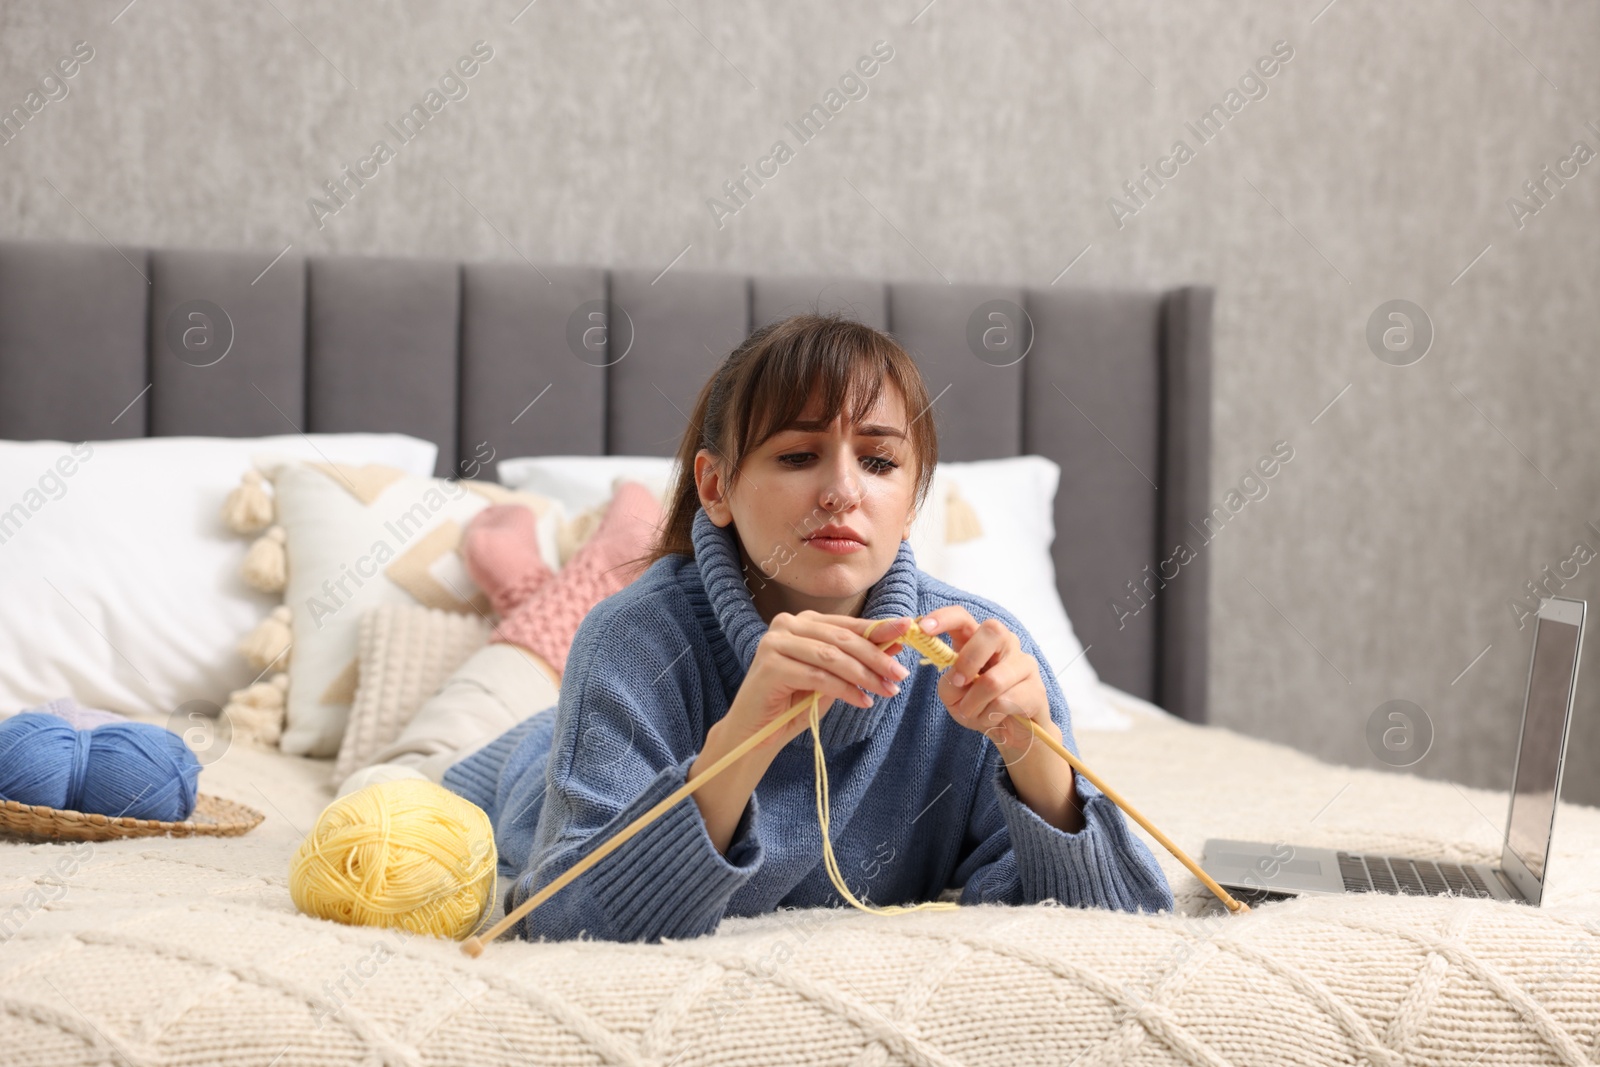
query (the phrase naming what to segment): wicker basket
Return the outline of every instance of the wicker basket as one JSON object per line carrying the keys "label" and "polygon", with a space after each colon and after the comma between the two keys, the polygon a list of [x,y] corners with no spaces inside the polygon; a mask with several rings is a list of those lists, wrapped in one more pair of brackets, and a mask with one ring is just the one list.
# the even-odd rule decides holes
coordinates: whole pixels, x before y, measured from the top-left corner
{"label": "wicker basket", "polygon": [[248,806],[211,795],[199,794],[190,819],[180,822],[109,816],[26,804],[9,800],[0,800],[0,834],[40,839],[98,841],[127,837],[212,835],[217,836],[234,836],[246,833],[263,820],[264,814]]}

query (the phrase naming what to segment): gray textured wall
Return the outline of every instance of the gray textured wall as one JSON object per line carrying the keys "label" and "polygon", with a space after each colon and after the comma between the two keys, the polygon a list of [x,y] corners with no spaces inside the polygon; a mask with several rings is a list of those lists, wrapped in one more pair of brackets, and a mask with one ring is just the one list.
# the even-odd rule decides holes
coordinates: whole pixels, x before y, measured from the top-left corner
{"label": "gray textured wall", "polygon": [[[0,110],[16,107],[78,40],[95,54],[0,152],[4,234],[121,243],[429,255],[1030,283],[1161,286],[1202,280],[1217,285],[1215,499],[1283,439],[1295,456],[1214,539],[1213,718],[1357,766],[1381,766],[1365,739],[1369,715],[1391,698],[1416,702],[1437,733],[1416,772],[1505,788],[1531,635],[1512,610],[1525,582],[1600,544],[1594,347],[1600,160],[1586,165],[1519,220],[1507,202],[1545,167],[1600,144],[1600,7],[1583,2],[1305,0],[1294,4],[1080,0],[1076,3],[743,5],[676,0],[591,4],[320,5],[291,0],[221,6],[159,0],[73,4],[9,1],[0,6]],[[1365,338],[1373,311],[1399,297],[1421,305],[1435,334],[1425,357],[1404,367],[1380,361]],[[1600,675],[1590,641],[1568,797],[1599,799]],[[832,89],[879,40],[894,52],[820,134],[802,147],[784,126]],[[481,39],[494,53],[408,144],[386,130]],[[384,138],[395,151],[353,199],[318,224],[307,202]],[[706,202],[783,138],[795,152],[737,213],[718,220]],[[1240,94],[1219,133],[1204,142],[1188,128],[1282,40],[1293,57]],[[1109,201],[1183,140],[1193,154],[1163,186],[1116,218]],[[1600,590],[1596,559],[1561,591],[1584,597]]]}

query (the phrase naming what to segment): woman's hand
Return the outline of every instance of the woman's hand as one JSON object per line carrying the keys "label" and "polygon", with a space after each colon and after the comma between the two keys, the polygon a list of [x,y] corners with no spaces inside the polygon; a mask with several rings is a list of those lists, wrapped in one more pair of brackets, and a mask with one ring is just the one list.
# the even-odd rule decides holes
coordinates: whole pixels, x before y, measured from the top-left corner
{"label": "woman's hand", "polygon": [[[903,634],[910,626],[910,618],[875,620],[803,610],[797,614],[778,612],[759,642],[751,667],[725,717],[719,722],[737,741],[745,740],[814,691],[820,691],[819,712],[825,715],[836,698],[864,708],[872,706],[872,698],[861,690],[892,697],[910,672],[891,656],[902,647],[897,643],[880,652],[879,645]],[[809,727],[809,712],[801,712],[752,751],[768,759]]]}
{"label": "woman's hand", "polygon": [[1036,658],[1022,651],[1020,639],[995,617],[978,624],[964,607],[949,604],[924,616],[920,624],[925,633],[949,633],[957,652],[956,660],[940,677],[937,692],[955,720],[993,740],[1020,799],[1049,824],[1069,834],[1083,830],[1086,821],[1074,798],[1076,785],[1072,767],[1040,745],[1040,756],[1024,760],[1034,746],[1034,731],[1012,716],[1020,715],[1032,721],[1057,743],[1064,743],[1063,734],[1050,715],[1049,701]]}
{"label": "woman's hand", "polygon": [[[837,698],[865,708],[873,702],[861,688],[890,696],[909,671],[891,657],[901,647],[898,642],[881,652],[877,646],[903,634],[911,623],[908,617],[878,621],[807,611],[777,614],[759,642],[750,667],[726,715],[709,729],[707,739],[688,776],[695,777],[816,690],[820,691],[819,722]],[[781,748],[809,727],[809,711],[801,711],[723,774],[693,793],[714,846],[725,855],[755,788]]]}
{"label": "woman's hand", "polygon": [[1032,730],[1011,716],[1021,715],[1032,720],[1059,742],[1061,734],[1050,714],[1048,694],[1041,677],[1037,659],[1022,650],[1020,638],[995,617],[978,624],[964,606],[952,605],[937,609],[922,618],[921,628],[928,633],[949,633],[958,654],[952,666],[941,675],[936,691],[954,719],[959,723],[992,739],[1008,766],[1027,754],[1035,740]]}

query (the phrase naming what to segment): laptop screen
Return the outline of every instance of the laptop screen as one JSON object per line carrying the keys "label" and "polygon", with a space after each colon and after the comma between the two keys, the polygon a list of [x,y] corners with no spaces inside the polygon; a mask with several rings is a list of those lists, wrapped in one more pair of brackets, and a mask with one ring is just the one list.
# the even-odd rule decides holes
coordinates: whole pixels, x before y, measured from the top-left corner
{"label": "laptop screen", "polygon": [[1525,711],[1508,821],[1507,844],[1534,877],[1542,882],[1555,808],[1558,773],[1581,627],[1541,617],[1537,621]]}

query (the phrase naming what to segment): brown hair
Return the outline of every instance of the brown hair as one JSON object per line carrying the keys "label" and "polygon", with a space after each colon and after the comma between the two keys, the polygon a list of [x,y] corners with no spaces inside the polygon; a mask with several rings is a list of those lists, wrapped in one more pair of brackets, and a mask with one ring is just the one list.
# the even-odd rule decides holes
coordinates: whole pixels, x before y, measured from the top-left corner
{"label": "brown hair", "polygon": [[856,403],[845,414],[846,425],[863,423],[877,402],[886,381],[899,389],[911,422],[906,431],[918,472],[914,504],[920,509],[930,489],[938,454],[937,438],[925,381],[911,355],[893,338],[872,327],[840,316],[804,313],[763,326],[736,347],[702,388],[677,452],[678,474],[664,502],[664,519],[659,536],[644,560],[645,567],[670,554],[694,555],[691,527],[701,505],[694,475],[697,452],[705,447],[727,472],[729,492],[736,483],[743,460],[767,440],[797,420],[816,390],[820,390],[823,418],[830,423],[853,394]]}

